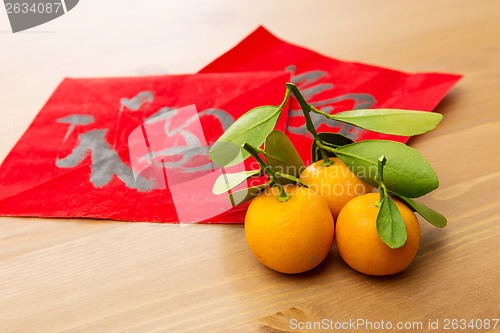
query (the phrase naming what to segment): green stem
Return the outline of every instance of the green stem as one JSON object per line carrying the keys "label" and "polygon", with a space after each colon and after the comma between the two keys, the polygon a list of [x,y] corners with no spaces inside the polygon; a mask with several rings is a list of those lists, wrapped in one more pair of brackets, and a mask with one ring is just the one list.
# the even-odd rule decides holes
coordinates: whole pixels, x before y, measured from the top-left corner
{"label": "green stem", "polygon": [[286,192],[273,169],[263,161],[259,154],[260,149],[254,147],[247,143],[242,144],[242,148],[246,150],[259,164],[265,172],[269,175],[271,179],[273,179],[280,191],[277,198],[279,202],[284,202],[289,200],[291,196],[290,194]]}
{"label": "green stem", "polygon": [[327,146],[329,146],[333,148],[337,148],[340,146],[335,144],[334,144],[324,141],[322,141],[322,145],[323,144]]}
{"label": "green stem", "polygon": [[384,154],[379,158],[378,163],[378,167],[376,176],[376,180],[379,184],[380,198],[375,204],[379,209],[384,198],[388,196],[388,192],[386,187],[384,183],[383,174],[383,170],[387,160]]}
{"label": "green stem", "polygon": [[256,150],[258,153],[263,155],[267,158],[271,158],[275,160],[283,163],[286,164],[287,162],[282,159],[281,159],[278,157],[271,155],[264,150],[259,148],[256,148]]}
{"label": "green stem", "polygon": [[337,149],[334,148],[326,145],[321,141],[320,142],[316,141],[316,145],[323,150],[329,151],[336,154],[338,153]]}
{"label": "green stem", "polygon": [[[352,154],[346,153],[347,152],[340,150],[336,150],[338,149],[328,146],[327,146],[322,143],[322,144],[317,145],[324,149],[337,155],[341,155],[348,156],[354,158],[358,158],[358,156]],[[364,161],[368,163],[373,164],[370,160],[365,159]],[[354,172],[353,168],[348,166],[350,170]]]}
{"label": "green stem", "polygon": [[291,89],[287,86],[287,87],[284,99],[282,103],[279,107],[280,110],[285,106],[288,99],[291,93]]}
{"label": "green stem", "polygon": [[310,116],[311,108],[316,109],[307,102],[302,95],[296,85],[292,83],[286,83],[287,89],[291,91],[297,100],[303,112],[306,122],[306,130],[313,135],[315,143],[319,149],[322,156],[323,160],[322,166],[327,167],[334,163],[329,158],[325,150],[319,145],[323,143],[316,130]]}
{"label": "green stem", "polygon": [[291,90],[291,91],[299,103],[300,106],[303,111],[305,119],[306,119],[306,129],[313,135],[315,139],[319,139],[319,137],[313,124],[309,112],[310,114],[311,105],[306,102],[306,101],[298,89],[297,86],[292,83],[286,83],[287,89]]}
{"label": "green stem", "polygon": [[[323,160],[322,164],[320,164],[324,167],[328,167],[330,166],[335,162],[332,160],[330,160],[325,149],[320,148],[319,150],[322,156]],[[316,142],[317,147],[319,147],[318,142],[318,140],[315,140]]]}
{"label": "green stem", "polygon": [[387,160],[384,154],[379,158],[378,163],[378,167],[376,176],[376,180],[380,183],[378,184],[382,184],[384,183],[383,176],[383,169],[385,165]]}
{"label": "green stem", "polygon": [[[358,124],[353,124],[352,122],[345,119],[340,119],[335,115],[331,115],[323,112],[317,109],[313,106],[311,104],[311,112],[313,112],[317,114],[319,114],[328,118],[332,120],[339,121],[343,123],[350,124],[358,127],[363,128],[365,127],[362,127]],[[352,111],[354,111],[353,109]],[[375,109],[374,110],[375,112]]]}
{"label": "green stem", "polygon": [[323,112],[319,110],[313,106],[311,104],[311,108],[310,111],[315,113],[318,114],[322,115],[330,119],[337,120],[335,116],[333,115],[328,114]]}

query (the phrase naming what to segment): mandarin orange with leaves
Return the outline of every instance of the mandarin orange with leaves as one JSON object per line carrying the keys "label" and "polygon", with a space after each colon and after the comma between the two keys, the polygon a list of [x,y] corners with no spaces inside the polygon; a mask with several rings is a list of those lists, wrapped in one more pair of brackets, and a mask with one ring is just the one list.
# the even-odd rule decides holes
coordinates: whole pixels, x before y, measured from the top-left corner
{"label": "mandarin orange with leaves", "polygon": [[393,199],[401,216],[406,228],[407,238],[403,246],[396,248],[391,248],[380,239],[377,230],[377,216],[379,212],[379,208],[376,204],[380,197],[379,193],[371,193],[355,198],[347,203],[340,213],[336,222],[336,242],[339,253],[345,262],[354,269],[364,274],[380,276],[396,274],[409,266],[418,251],[421,233],[419,223],[412,210],[399,201]]}
{"label": "mandarin orange with leaves", "polygon": [[334,238],[334,221],[327,204],[321,196],[304,186],[292,185],[284,185],[284,190],[291,196],[285,201],[278,201],[279,187],[270,187],[253,199],[248,209],[245,219],[245,233],[247,242],[251,250],[258,260],[266,266],[279,272],[290,274],[301,273],[312,269],[323,261],[329,252]]}
{"label": "mandarin orange with leaves", "polygon": [[[251,156],[259,163],[259,169],[220,175],[213,187],[214,194],[228,193],[231,204],[237,205],[253,199],[246,216],[245,229],[249,246],[260,261],[271,268],[284,273],[300,273],[317,266],[327,255],[335,232],[333,215],[338,215],[339,251],[350,266],[366,274],[381,275],[393,274],[407,267],[416,254],[420,237],[418,222],[409,208],[392,199],[391,195],[401,200],[433,225],[442,228],[448,223],[443,215],[414,200],[436,189],[439,185],[437,175],[427,160],[416,150],[402,143],[385,140],[364,140],[355,142],[337,133],[317,133],[310,113],[384,134],[407,136],[419,135],[435,128],[442,118],[439,114],[410,110],[384,109],[360,109],[328,114],[308,103],[293,83],[287,83],[284,100],[280,105],[256,107],[243,115],[232,124],[210,149],[210,160],[224,167],[234,166]],[[323,160],[312,165],[299,175],[304,163],[288,137],[274,129],[290,95],[296,97],[305,118],[307,132],[313,136],[312,159],[316,161],[320,155]],[[248,179],[264,173],[268,176],[266,183],[240,190],[233,190]],[[365,193],[372,189],[367,184],[380,188],[380,199]],[[294,185],[282,185],[289,183],[307,185],[314,189]],[[387,169],[384,182],[383,167],[387,161]],[[341,158],[329,160],[332,154]]]}

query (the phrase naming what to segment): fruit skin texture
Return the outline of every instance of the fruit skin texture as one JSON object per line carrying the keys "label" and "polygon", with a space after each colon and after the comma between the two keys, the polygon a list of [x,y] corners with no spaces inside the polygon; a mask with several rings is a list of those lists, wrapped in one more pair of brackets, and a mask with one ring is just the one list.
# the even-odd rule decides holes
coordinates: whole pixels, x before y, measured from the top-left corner
{"label": "fruit skin texture", "polygon": [[380,193],[370,193],[351,200],[340,212],[336,225],[336,242],[339,253],[346,263],[355,270],[368,275],[375,275],[379,276],[396,274],[409,266],[418,251],[421,234],[419,222],[413,212],[405,205],[397,200],[393,199],[404,221],[407,231],[407,242],[401,247],[393,250],[381,240],[377,233],[376,220],[379,209],[375,206],[375,202],[380,199]]}
{"label": "fruit skin texture", "polygon": [[291,185],[284,185],[285,190],[293,196],[286,202],[278,202],[277,197],[279,191],[277,187],[268,188],[251,201],[245,219],[245,233],[248,245],[253,253],[265,266],[282,273],[293,274],[308,271],[321,263],[330,251],[334,237],[334,220],[324,199],[318,194],[303,186]]}
{"label": "fruit skin texture", "polygon": [[326,201],[335,219],[337,218],[342,208],[352,199],[360,195],[371,192],[371,186],[365,183],[355,176],[348,168],[338,157],[329,158],[335,162],[329,167],[322,167],[323,160],[320,160],[310,165],[304,170],[300,176],[300,180],[304,182],[311,189],[319,192]]}

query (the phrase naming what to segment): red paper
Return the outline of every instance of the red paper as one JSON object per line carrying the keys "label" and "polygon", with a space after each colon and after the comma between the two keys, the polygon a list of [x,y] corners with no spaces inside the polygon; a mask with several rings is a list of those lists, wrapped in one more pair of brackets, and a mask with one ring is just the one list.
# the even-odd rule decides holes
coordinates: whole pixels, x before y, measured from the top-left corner
{"label": "red paper", "polygon": [[[325,112],[332,113],[358,108],[396,108],[431,111],[461,76],[432,73],[410,74],[357,63],[342,62],[281,41],[261,27],[234,48],[206,67],[202,72],[234,72],[228,73],[133,78],[95,79],[66,79],[60,85],[0,167],[0,216],[80,217],[153,222],[181,222],[242,223],[247,205],[231,208],[225,195],[214,196],[210,191],[221,170],[210,164],[207,153],[208,148],[231,122],[252,108],[263,105],[279,105],[284,97],[285,83],[291,79],[297,84],[308,101]],[[276,127],[288,133],[306,163],[310,161],[311,138],[305,130],[305,121],[296,100],[292,100],[290,114],[284,111]],[[311,114],[320,131],[336,131],[358,140],[369,139],[390,139],[405,142],[407,138],[384,135],[329,121],[321,116]],[[234,170],[252,165],[250,159]]]}
{"label": "red paper", "polygon": [[[179,222],[178,209],[183,214],[182,222],[200,222],[200,217],[209,218],[203,222],[243,222],[246,205],[229,209],[227,195],[214,196],[211,191],[219,170],[209,162],[207,145],[213,144],[227,126],[248,110],[261,105],[280,105],[285,92],[285,84],[290,78],[290,73],[282,72],[207,74],[130,78],[88,79],[65,79],[57,89],[0,167],[0,214],[8,216],[79,217],[155,222]],[[129,142],[134,143],[141,130],[164,133],[155,139],[150,134],[148,145],[153,160],[161,164],[161,168],[142,168],[134,178],[129,157]],[[287,114],[285,109],[277,125],[278,129],[285,130]],[[141,147],[136,145],[139,156]]]}
{"label": "red paper", "polygon": [[[264,28],[260,27],[232,49],[204,68],[199,72],[227,72],[273,70],[288,70],[293,74],[292,81],[297,85],[308,102],[324,112],[332,114],[347,110],[367,108],[393,108],[431,111],[462,76],[456,75],[433,73],[424,73],[410,74],[364,64],[341,61],[327,57],[310,50],[287,43],[277,38]],[[310,153],[312,137],[305,129],[305,119],[296,100],[291,100],[287,133],[305,162],[309,163],[311,158]],[[360,129],[354,126],[335,122],[317,114],[310,114],[319,132],[337,132],[350,137],[356,141],[370,139],[385,139],[406,142],[409,138],[382,134]]]}

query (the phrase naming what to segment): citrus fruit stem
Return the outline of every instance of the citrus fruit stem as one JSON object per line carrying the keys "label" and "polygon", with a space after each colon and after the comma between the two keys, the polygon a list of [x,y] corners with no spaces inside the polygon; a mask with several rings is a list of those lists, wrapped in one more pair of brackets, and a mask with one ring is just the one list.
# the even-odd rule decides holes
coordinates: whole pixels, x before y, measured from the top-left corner
{"label": "citrus fruit stem", "polygon": [[280,202],[284,202],[288,201],[291,197],[291,195],[285,191],[283,187],[281,185],[277,187],[281,188],[280,189],[280,192],[278,196],[277,195],[277,200]]}
{"label": "citrus fruit stem", "polygon": [[379,158],[378,162],[378,166],[377,173],[375,179],[378,184],[379,184],[380,198],[375,204],[380,209],[383,199],[388,196],[388,192],[383,179],[383,170],[387,160],[384,154]]}
{"label": "citrus fruit stem", "polygon": [[[331,166],[334,162],[334,160],[330,160],[328,156],[326,151],[323,149],[319,149],[320,152],[322,156],[323,160],[323,161],[321,165],[323,167],[327,167]],[[317,141],[319,140],[315,140],[317,146],[319,147],[318,143],[319,144],[321,144],[321,143]]]}
{"label": "citrus fruit stem", "polygon": [[291,91],[299,103],[303,112],[306,122],[306,130],[313,135],[315,141],[324,161],[322,165],[326,167],[330,166],[334,162],[331,162],[325,150],[320,147],[319,143],[323,143],[318,134],[315,128],[310,116],[311,108],[315,108],[309,104],[304,98],[297,87],[297,86],[292,83],[286,83],[287,89]]}

